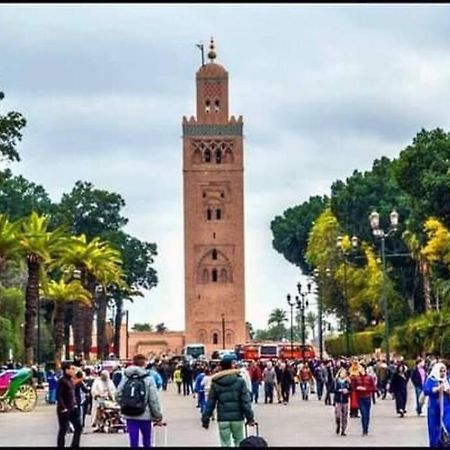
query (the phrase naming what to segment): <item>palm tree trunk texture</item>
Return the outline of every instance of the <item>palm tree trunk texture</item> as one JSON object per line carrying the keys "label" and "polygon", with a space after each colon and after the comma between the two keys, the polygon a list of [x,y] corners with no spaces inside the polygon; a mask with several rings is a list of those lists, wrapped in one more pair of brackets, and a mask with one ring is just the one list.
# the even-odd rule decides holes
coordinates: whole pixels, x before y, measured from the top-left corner
{"label": "palm tree trunk texture", "polygon": [[431,309],[431,291],[430,274],[428,262],[424,260],[421,261],[421,266],[423,277],[424,300],[425,311],[430,311]]}
{"label": "palm tree trunk texture", "polygon": [[85,306],[78,302],[73,302],[73,319],[72,324],[73,334],[74,350],[74,354],[79,354],[83,352],[84,344],[84,315],[85,317],[84,310]]}
{"label": "palm tree trunk texture", "polygon": [[34,362],[34,347],[36,340],[36,332],[35,327],[36,323],[39,289],[39,263],[37,257],[34,255],[30,255],[27,259],[28,275],[25,298],[25,328],[24,335],[25,357],[25,362],[27,366],[31,366]]}
{"label": "palm tree trunk texture", "polygon": [[107,307],[107,297],[103,291],[98,295],[98,302],[97,325],[97,359],[106,359],[108,356],[107,345],[105,333],[106,331],[105,327],[106,323]]}
{"label": "palm tree trunk texture", "polygon": [[116,356],[116,357],[120,358],[120,346],[121,334],[121,330],[123,311],[123,302],[121,299],[120,301],[116,301],[116,315],[114,323],[115,323],[114,338],[114,352]]}
{"label": "palm tree trunk texture", "polygon": [[55,357],[54,361],[55,363],[55,368],[59,368],[61,363],[62,357],[62,350],[64,342],[64,325],[65,309],[66,309],[64,304],[59,302],[55,302],[54,319],[54,330],[55,352]]}
{"label": "palm tree trunk texture", "polygon": [[87,284],[85,287],[90,293],[92,297],[93,301],[91,305],[87,307],[84,307],[84,336],[83,351],[85,361],[90,361],[90,353],[92,345],[93,317],[94,319],[95,303],[96,298],[95,295],[95,288],[96,284],[95,279],[92,275],[88,273],[87,280]]}

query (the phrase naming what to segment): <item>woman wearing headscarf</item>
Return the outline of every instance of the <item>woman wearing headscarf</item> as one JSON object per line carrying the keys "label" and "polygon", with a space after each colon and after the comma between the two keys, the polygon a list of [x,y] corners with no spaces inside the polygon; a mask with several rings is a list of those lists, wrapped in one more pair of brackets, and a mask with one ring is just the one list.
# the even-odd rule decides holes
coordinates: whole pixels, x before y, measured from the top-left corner
{"label": "woman wearing headscarf", "polygon": [[443,363],[438,362],[433,365],[430,373],[425,382],[424,387],[424,393],[428,398],[427,420],[428,424],[429,444],[430,447],[440,447],[441,423],[441,417],[440,396],[443,396],[443,421],[446,428],[450,431],[450,386],[447,377],[447,368]]}
{"label": "woman wearing headscarf", "polygon": [[406,412],[407,396],[407,385],[409,378],[408,373],[404,364],[399,364],[397,367],[395,372],[392,376],[389,391],[394,395],[395,401],[396,411],[402,418]]}
{"label": "woman wearing headscarf", "polygon": [[108,370],[103,370],[98,378],[95,379],[92,385],[91,392],[93,402],[92,407],[92,411],[91,415],[92,419],[92,426],[97,428],[98,424],[98,409],[99,405],[102,401],[107,400],[113,401],[115,397],[115,393],[116,389],[113,382],[110,378]]}

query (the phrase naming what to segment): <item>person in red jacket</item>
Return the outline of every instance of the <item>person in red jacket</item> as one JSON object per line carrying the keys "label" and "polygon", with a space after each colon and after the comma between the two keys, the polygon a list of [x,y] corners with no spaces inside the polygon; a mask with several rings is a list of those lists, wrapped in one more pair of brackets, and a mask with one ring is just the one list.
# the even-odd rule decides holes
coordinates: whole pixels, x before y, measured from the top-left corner
{"label": "person in red jacket", "polygon": [[365,364],[360,364],[359,375],[352,379],[352,391],[355,391],[357,394],[359,407],[361,415],[361,420],[363,432],[362,435],[367,436],[368,432],[370,417],[370,412],[373,392],[375,392],[376,388],[372,377],[366,373],[366,369]]}
{"label": "person in red jacket", "polygon": [[257,364],[256,361],[253,360],[248,370],[250,376],[252,389],[251,392],[252,401],[255,401],[255,403],[258,403],[259,391],[259,386],[261,385],[262,379],[262,372],[260,368]]}

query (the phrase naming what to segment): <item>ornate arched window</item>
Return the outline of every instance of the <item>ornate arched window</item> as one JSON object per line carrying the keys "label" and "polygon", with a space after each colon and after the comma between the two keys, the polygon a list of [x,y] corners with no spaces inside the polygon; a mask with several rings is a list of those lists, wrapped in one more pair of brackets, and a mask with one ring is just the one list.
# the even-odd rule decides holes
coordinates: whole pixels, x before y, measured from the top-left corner
{"label": "ornate arched window", "polygon": [[215,102],[215,112],[219,112],[220,108],[220,103],[219,99],[216,99]]}
{"label": "ornate arched window", "polygon": [[219,341],[219,338],[218,333],[214,332],[212,336],[213,345],[214,344],[216,344],[217,345]]}
{"label": "ornate arched window", "polygon": [[197,148],[194,152],[193,157],[193,163],[196,164],[201,164],[202,162],[202,154],[200,150],[198,149]]}
{"label": "ornate arched window", "polygon": [[221,218],[221,209],[219,208],[217,209],[216,210],[216,220],[221,220],[222,216]]}
{"label": "ornate arched window", "polygon": [[205,112],[208,113],[210,112],[210,100],[208,99],[206,99],[205,104]]}
{"label": "ornate arched window", "polygon": [[217,149],[216,152],[216,162],[217,164],[221,164],[222,162],[222,151],[219,149]]}
{"label": "ornate arched window", "polygon": [[223,161],[225,163],[233,163],[234,158],[233,157],[232,151],[229,148],[225,151]]}
{"label": "ornate arched window", "polygon": [[211,161],[211,151],[208,149],[207,148],[204,152],[204,160],[206,163],[210,163]]}
{"label": "ornate arched window", "polygon": [[207,210],[207,214],[206,217],[208,221],[212,220],[212,211],[209,207]]}

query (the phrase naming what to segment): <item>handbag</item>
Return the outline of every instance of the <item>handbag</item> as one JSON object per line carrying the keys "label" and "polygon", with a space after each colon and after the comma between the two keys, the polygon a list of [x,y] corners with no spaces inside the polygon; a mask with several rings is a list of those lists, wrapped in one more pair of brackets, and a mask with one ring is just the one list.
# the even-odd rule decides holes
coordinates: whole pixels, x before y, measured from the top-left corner
{"label": "handbag", "polygon": [[450,435],[445,426],[443,418],[444,414],[444,399],[443,392],[439,392],[440,412],[440,444],[439,446],[443,448],[450,448]]}

